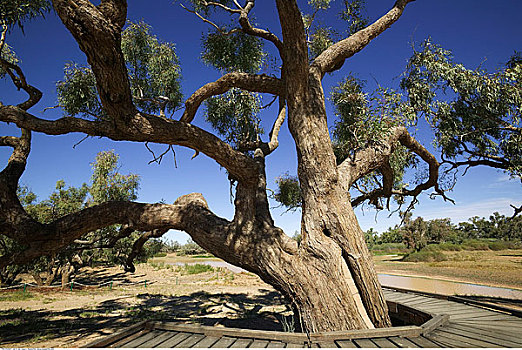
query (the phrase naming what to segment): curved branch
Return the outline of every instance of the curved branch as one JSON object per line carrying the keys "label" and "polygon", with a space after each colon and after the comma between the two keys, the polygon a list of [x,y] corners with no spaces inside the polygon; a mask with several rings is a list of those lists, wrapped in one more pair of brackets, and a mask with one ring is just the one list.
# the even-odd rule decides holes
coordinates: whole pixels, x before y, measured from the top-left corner
{"label": "curved branch", "polygon": [[127,272],[135,272],[134,260],[139,254],[142,250],[144,245],[149,239],[154,238],[159,238],[169,230],[165,229],[157,229],[155,230],[146,232],[137,239],[133,244],[131,252],[128,256],[125,262],[124,270]]}
{"label": "curved branch", "polygon": [[[416,197],[422,192],[433,187],[436,194],[443,196],[445,200],[450,200],[444,195],[444,191],[440,188],[438,183],[439,169],[440,165],[436,158],[423,146],[411,136],[405,127],[396,127],[391,130],[387,139],[372,147],[356,152],[355,156],[347,159],[339,165],[338,169],[340,178],[347,190],[360,178],[378,169],[383,176],[383,182],[382,187],[360,196],[352,201],[352,206],[356,206],[369,199],[372,204],[376,204],[379,198],[395,195]],[[389,162],[389,158],[394,151],[397,143],[399,143],[407,148],[418,156],[429,165],[428,179],[424,182],[411,189],[404,188],[399,190],[393,190],[393,171]]]}
{"label": "curved branch", "polygon": [[316,58],[312,64],[312,68],[316,69],[323,75],[326,73],[334,71],[341,67],[346,59],[361,51],[366,46],[375,38],[383,32],[399,19],[403,12],[406,5],[414,0],[397,0],[391,10],[372,24],[357,32],[349,37],[334,44],[324,51]]}
{"label": "curved branch", "polygon": [[243,32],[250,35],[262,38],[273,43],[281,54],[283,50],[283,44],[281,40],[274,34],[269,31],[258,28],[253,27],[249,21],[248,16],[256,1],[250,0],[240,12],[239,22],[241,26]]}
{"label": "curved branch", "polygon": [[52,121],[41,119],[19,108],[12,106],[0,106],[0,121],[12,122],[20,127],[52,135],[60,135],[75,132],[80,132],[92,136],[98,136],[107,137],[113,140],[121,140],[143,142],[152,142],[164,144],[184,146],[198,151],[207,155],[229,171],[231,175],[236,179],[251,183],[257,180],[258,166],[252,159],[240,152],[235,150],[228,144],[224,142],[214,135],[188,123],[147,115],[137,114],[129,121],[124,130],[115,127],[112,123],[104,121],[89,121],[78,118],[67,117]]}
{"label": "curved branch", "polygon": [[191,97],[186,100],[185,105],[185,110],[180,120],[182,122],[191,123],[194,118],[197,111],[204,100],[210,97],[222,94],[233,88],[238,88],[252,92],[267,93],[282,96],[284,93],[284,88],[281,80],[277,78],[267,76],[236,72],[226,74],[214,82],[208,83],[193,93]]}

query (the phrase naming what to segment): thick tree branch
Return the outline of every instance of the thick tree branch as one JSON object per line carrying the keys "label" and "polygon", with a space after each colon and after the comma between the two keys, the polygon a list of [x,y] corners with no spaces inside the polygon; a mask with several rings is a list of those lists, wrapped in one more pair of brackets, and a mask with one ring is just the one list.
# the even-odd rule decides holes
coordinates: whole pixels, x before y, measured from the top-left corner
{"label": "thick tree branch", "polygon": [[326,73],[334,71],[340,68],[346,59],[361,51],[365,47],[375,38],[383,32],[399,19],[403,12],[406,5],[414,0],[397,0],[392,9],[387,13],[372,24],[343,40],[342,40],[331,46],[319,55],[312,64],[312,68],[317,70],[322,76]]}
{"label": "thick tree branch", "polygon": [[128,75],[121,47],[121,32],[126,12],[126,2],[122,0],[103,0],[97,9],[89,0],[53,0],[54,8],[64,24],[78,43],[82,51],[86,54],[88,62],[91,66],[96,79],[97,89],[102,103],[107,113],[119,128],[124,128],[129,120],[137,113],[132,100]]}
{"label": "thick tree branch", "polygon": [[187,99],[185,103],[185,110],[180,120],[182,122],[190,123],[194,118],[197,111],[203,101],[210,97],[222,94],[233,88],[238,88],[249,91],[264,93],[269,93],[280,96],[284,96],[284,88],[282,80],[264,75],[259,75],[236,72],[226,74],[214,82],[209,83],[200,88]]}
{"label": "thick tree branch", "polygon": [[[107,202],[63,217],[47,225],[38,223],[31,219],[26,218],[8,217],[2,222],[2,232],[7,236],[20,242],[25,243],[26,249],[22,252],[0,258],[0,267],[9,264],[22,264],[42,255],[48,255],[58,252],[85,234],[115,224],[129,225],[138,230],[145,231],[152,231],[158,228],[184,230],[190,234],[196,227],[206,232],[206,239],[217,244],[225,239],[229,222],[216,216],[209,210],[205,200],[200,194],[191,194],[179,198],[173,205],[163,204],[147,204],[131,202]],[[17,228],[15,229],[8,229],[10,225]],[[28,220],[32,221],[29,226]]]}
{"label": "thick tree branch", "polygon": [[[301,12],[295,0],[277,0],[276,3],[283,36],[283,42],[282,59],[284,63],[282,75],[287,84],[288,92],[288,96],[299,95],[303,94],[308,88],[309,61],[308,56],[308,46],[306,40],[306,35]],[[289,100],[290,105],[294,102]]]}
{"label": "thick tree branch", "polygon": [[38,118],[25,111],[13,106],[0,106],[0,121],[12,122],[22,128],[26,128],[37,132],[41,132],[51,135],[61,135],[76,132],[80,132],[92,136],[98,136],[107,137],[114,140],[121,140],[141,142],[152,142],[164,144],[184,146],[198,151],[207,155],[229,171],[235,179],[255,183],[258,171],[258,166],[252,159],[237,151],[214,135],[188,123],[147,115],[136,114],[123,131],[115,127],[112,123],[104,121],[89,121],[78,118],[67,117],[52,121]]}

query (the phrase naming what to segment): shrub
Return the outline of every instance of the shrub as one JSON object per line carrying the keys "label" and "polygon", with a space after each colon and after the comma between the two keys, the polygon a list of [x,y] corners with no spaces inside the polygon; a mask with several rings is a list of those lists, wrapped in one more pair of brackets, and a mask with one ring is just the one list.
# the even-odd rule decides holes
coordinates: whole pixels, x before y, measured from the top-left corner
{"label": "shrub", "polygon": [[428,251],[460,251],[463,249],[460,245],[452,243],[449,243],[445,242],[447,243],[431,244],[427,245],[423,250]]}
{"label": "shrub", "polygon": [[411,253],[407,255],[403,258],[403,261],[408,262],[435,262],[446,261],[447,259],[446,255],[439,251],[422,250],[420,251]]}
{"label": "shrub", "polygon": [[155,254],[154,253],[154,257],[166,257],[167,255],[167,253],[165,252],[160,252]]}
{"label": "shrub", "polygon": [[489,243],[491,242],[479,240],[465,240],[462,244],[462,248],[466,250],[489,250]]}
{"label": "shrub", "polygon": [[211,272],[215,270],[212,266],[204,264],[184,264],[182,273],[187,275],[198,274],[206,272]]}
{"label": "shrub", "polygon": [[406,253],[409,251],[406,247],[404,243],[380,243],[382,244],[377,244],[372,247],[371,249],[372,253],[376,255],[385,254],[397,254]]}

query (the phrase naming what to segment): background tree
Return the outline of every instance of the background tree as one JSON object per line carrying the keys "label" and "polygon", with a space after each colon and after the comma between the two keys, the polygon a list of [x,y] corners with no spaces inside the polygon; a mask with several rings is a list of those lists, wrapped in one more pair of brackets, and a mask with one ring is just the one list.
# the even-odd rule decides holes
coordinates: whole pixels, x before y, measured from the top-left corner
{"label": "background tree", "polygon": [[[18,254],[0,257],[0,266],[23,263],[43,255],[53,255],[86,233],[116,225],[158,236],[170,229],[184,230],[200,246],[226,261],[255,273],[282,293],[292,305],[303,329],[309,332],[390,326],[386,305],[362,231],[354,214],[354,206],[367,202],[378,207],[385,205],[392,196],[400,203],[430,189],[443,197],[444,193],[438,182],[440,165],[436,158],[410,134],[407,128],[416,119],[416,105],[402,103],[395,92],[380,88],[375,98],[360,95],[356,82],[348,78],[338,90],[338,116],[346,121],[336,127],[334,142],[330,139],[322,80],[325,75],[339,70],[348,59],[359,52],[400,18],[410,0],[397,0],[389,11],[370,24],[360,17],[360,1],[332,3],[314,0],[300,7],[295,0],[275,0],[282,35],[277,35],[253,22],[255,1],[193,1],[189,10],[214,28],[204,40],[204,59],[223,73],[222,77],[199,88],[185,102],[184,110],[179,120],[168,119],[160,101],[175,101],[176,81],[174,73],[164,78],[169,91],[158,91],[153,84],[153,63],[147,50],[126,50],[125,39],[148,40],[148,29],[140,23],[129,32],[124,31],[127,7],[125,1],[102,0],[97,7],[88,1],[52,0],[53,7],[86,56],[90,67],[75,75],[73,65],[63,84],[63,91],[74,91],[73,86],[93,86],[69,83],[77,78],[96,82],[96,95],[68,110],[67,103],[75,94],[61,93],[59,102],[68,116],[57,120],[44,120],[27,111],[40,100],[41,93],[28,83],[18,65],[2,58],[0,63],[17,87],[27,92],[30,97],[19,105],[0,106],[0,121],[15,123],[22,131],[22,137],[2,137],[1,144],[15,149],[6,167],[0,174],[0,228],[9,238],[23,243],[24,249]],[[55,135],[76,132],[118,140],[147,142],[188,147],[213,159],[226,170],[229,178],[235,185],[235,214],[230,221],[212,214],[202,194],[180,196],[173,204],[112,201],[92,206],[43,225],[29,216],[15,194],[31,148],[29,130]],[[296,147],[300,197],[302,214],[301,241],[299,245],[275,225],[270,213],[266,189],[265,160],[277,149],[279,130],[286,120]],[[270,133],[266,137],[258,124],[259,96],[255,93],[274,95],[278,107]],[[343,34],[324,30],[319,24],[340,9],[347,29]],[[198,110],[205,101],[207,117],[222,139],[192,124]],[[414,184],[403,183],[401,172],[418,162],[428,169]],[[260,67],[270,66],[259,42],[269,45],[278,63],[260,75]],[[168,70],[176,71],[177,64],[166,48]],[[352,200],[349,190],[353,187],[359,192]],[[233,22],[218,23],[229,15]],[[86,87],[84,97],[95,90]],[[368,133],[359,132],[366,125]],[[158,45],[135,46],[151,48]]]}

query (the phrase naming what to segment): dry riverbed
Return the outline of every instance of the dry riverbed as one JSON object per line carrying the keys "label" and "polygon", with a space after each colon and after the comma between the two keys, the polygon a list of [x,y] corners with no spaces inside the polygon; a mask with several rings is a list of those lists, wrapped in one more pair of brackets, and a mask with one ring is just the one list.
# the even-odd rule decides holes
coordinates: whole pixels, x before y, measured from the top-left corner
{"label": "dry riverbed", "polygon": [[[146,264],[139,264],[135,274],[125,273],[119,268],[83,269],[75,281],[87,285],[114,282],[100,287],[66,289],[46,288],[0,292],[0,347],[78,347],[130,325],[145,319],[173,320],[211,325],[244,328],[282,330],[286,327],[290,312],[278,294],[255,275],[248,273],[235,273],[223,268],[208,269],[204,272],[196,273],[176,264],[196,263],[206,259],[170,256],[157,258]],[[429,277],[487,284],[522,289],[522,249],[493,252],[458,252],[447,261],[439,263],[402,263],[392,256],[375,256],[378,272],[408,275],[421,275]],[[34,282],[27,275],[25,282]]]}

